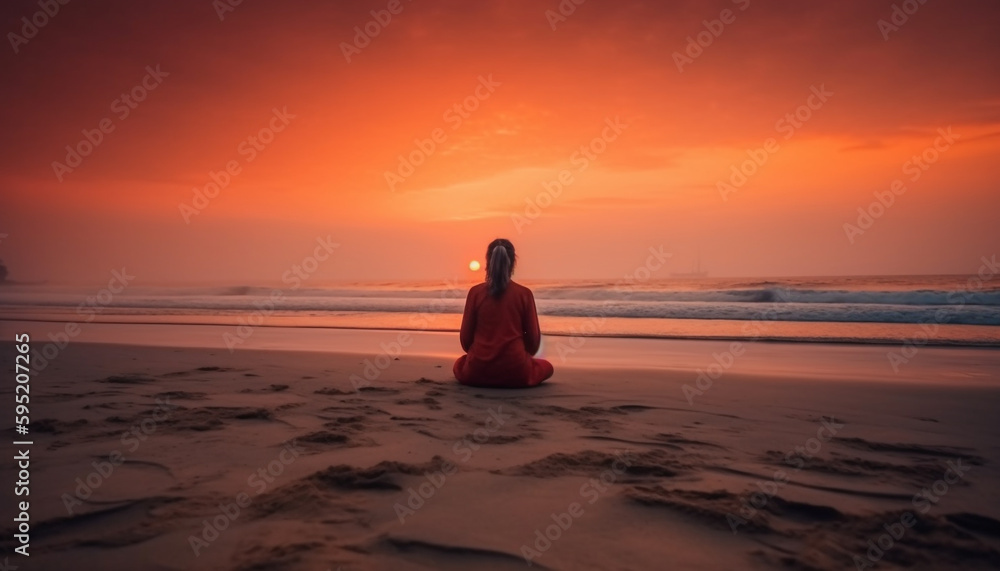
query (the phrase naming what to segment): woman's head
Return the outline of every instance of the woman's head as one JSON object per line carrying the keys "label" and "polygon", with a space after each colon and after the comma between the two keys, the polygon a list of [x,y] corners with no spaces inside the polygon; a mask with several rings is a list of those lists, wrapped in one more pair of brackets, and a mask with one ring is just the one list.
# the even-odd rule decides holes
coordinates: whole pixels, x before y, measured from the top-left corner
{"label": "woman's head", "polygon": [[505,292],[509,284],[516,262],[515,248],[509,240],[498,238],[489,244],[486,255],[486,281],[489,292],[492,296],[500,296]]}

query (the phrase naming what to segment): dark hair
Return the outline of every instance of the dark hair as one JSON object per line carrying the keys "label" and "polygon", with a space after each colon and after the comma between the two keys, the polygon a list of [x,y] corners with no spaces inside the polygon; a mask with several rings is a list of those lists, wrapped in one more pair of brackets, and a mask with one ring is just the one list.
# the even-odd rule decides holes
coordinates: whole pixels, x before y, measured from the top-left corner
{"label": "dark hair", "polygon": [[507,239],[498,238],[491,242],[488,247],[486,257],[486,282],[491,296],[500,297],[506,290],[510,282],[513,271],[516,264],[516,256],[513,244]]}

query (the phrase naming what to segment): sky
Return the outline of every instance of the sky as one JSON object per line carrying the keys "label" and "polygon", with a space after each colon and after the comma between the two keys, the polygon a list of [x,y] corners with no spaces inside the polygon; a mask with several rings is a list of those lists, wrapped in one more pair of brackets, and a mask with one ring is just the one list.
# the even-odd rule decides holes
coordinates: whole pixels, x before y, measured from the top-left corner
{"label": "sky", "polygon": [[442,280],[464,275],[494,237],[510,238],[519,252],[517,279],[620,279],[646,264],[651,247],[673,255],[653,278],[691,270],[698,259],[711,276],[749,277],[973,273],[1000,247],[995,160],[1000,154],[1000,4],[985,0],[807,2],[744,0],[658,2],[522,0],[473,2],[455,0],[293,1],[66,2],[50,17],[37,1],[12,0],[0,7],[0,24],[8,42],[0,50],[0,115],[7,140],[0,156],[0,255],[16,281],[98,282],[123,266],[144,283],[271,283],[316,252],[318,240],[335,245],[309,276],[317,281]]}

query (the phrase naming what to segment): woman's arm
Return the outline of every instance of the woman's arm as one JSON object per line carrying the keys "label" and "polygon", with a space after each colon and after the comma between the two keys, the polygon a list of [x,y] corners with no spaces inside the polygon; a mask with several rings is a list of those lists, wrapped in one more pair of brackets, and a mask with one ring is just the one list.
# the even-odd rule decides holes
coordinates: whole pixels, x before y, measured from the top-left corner
{"label": "woman's arm", "polygon": [[473,298],[473,289],[470,288],[466,302],[460,332],[460,342],[463,349],[467,354],[473,342],[476,326],[476,317],[475,304]]}
{"label": "woman's arm", "polygon": [[534,298],[531,291],[527,289],[526,306],[522,314],[522,325],[525,347],[529,354],[534,355],[538,351],[541,340],[541,335]]}

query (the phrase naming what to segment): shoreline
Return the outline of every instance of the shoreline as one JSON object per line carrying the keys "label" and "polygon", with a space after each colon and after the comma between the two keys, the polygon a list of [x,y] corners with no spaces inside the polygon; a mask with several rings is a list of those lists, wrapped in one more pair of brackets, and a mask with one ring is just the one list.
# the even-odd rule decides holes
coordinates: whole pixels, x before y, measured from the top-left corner
{"label": "shoreline", "polygon": [[[922,347],[942,347],[1000,349],[1000,340],[963,340],[927,338],[916,342],[917,335],[904,339],[883,337],[876,338],[814,337],[769,335],[763,334],[751,336],[711,335],[682,335],[633,333],[548,333],[542,332],[547,337],[567,338],[574,337],[605,339],[634,339],[657,340],[747,342],[802,344],[822,344],[856,346],[897,346],[910,344]],[[376,332],[397,331],[416,333],[446,333],[458,335],[459,329],[447,327],[435,328],[431,327],[415,328],[388,326],[371,326],[365,327],[328,325],[263,323],[252,327],[259,328],[302,329],[307,330],[372,331]],[[185,326],[234,328],[240,325],[239,321],[153,321],[96,319],[88,323],[93,325],[144,326]],[[0,317],[0,324],[33,323],[68,323],[65,319],[26,318],[20,317],[10,318]],[[915,330],[923,323],[903,324],[894,323],[888,325],[899,326],[913,325]],[[801,324],[812,324],[817,322],[794,322],[784,321],[776,323]],[[850,322],[843,325],[854,325],[858,323]],[[872,325],[885,325],[880,322]],[[585,320],[595,318],[579,318]],[[862,322],[863,325],[872,323]]]}
{"label": "shoreline", "polygon": [[[556,369],[589,369],[686,372],[693,379],[703,372],[711,372],[718,378],[740,373],[758,376],[853,380],[878,380],[895,383],[962,385],[988,385],[999,381],[1000,351],[987,347],[936,346],[914,347],[914,352],[904,354],[902,345],[811,343],[790,343],[763,341],[685,340],[601,337],[568,337],[544,335],[540,357],[550,360]],[[225,354],[250,350],[356,356],[368,360],[423,357],[441,358],[452,362],[462,354],[456,334],[448,332],[281,327],[274,326],[249,329],[247,338],[232,342],[238,329],[232,326],[145,325],[81,324],[72,340],[65,333],[55,335],[37,323],[0,321],[0,340],[13,339],[14,333],[29,332],[33,340],[33,365],[42,370],[49,361],[57,361],[65,346],[87,344],[218,350]],[[363,375],[363,367],[357,367],[349,373]],[[53,360],[40,354],[55,355]]]}

